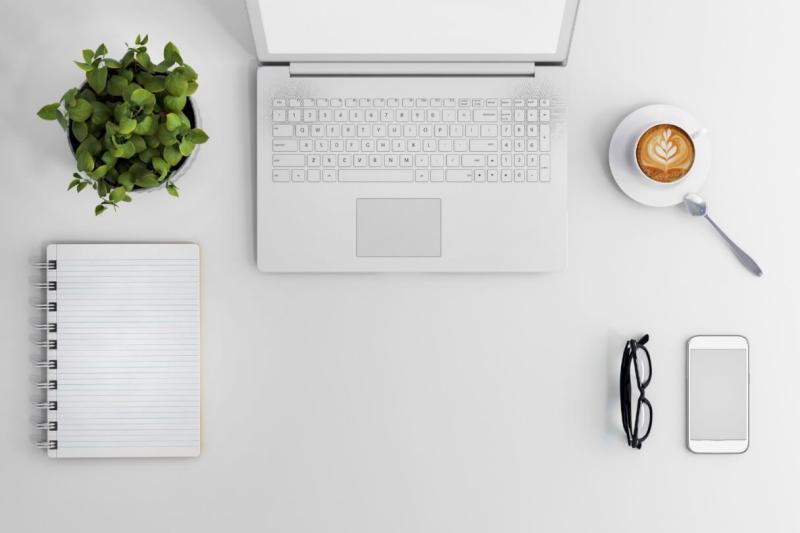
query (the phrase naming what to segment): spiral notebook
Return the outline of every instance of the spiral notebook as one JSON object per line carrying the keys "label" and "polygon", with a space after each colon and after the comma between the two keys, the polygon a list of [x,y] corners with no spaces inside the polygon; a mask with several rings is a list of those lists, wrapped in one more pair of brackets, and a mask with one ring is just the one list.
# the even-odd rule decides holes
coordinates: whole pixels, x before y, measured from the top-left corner
{"label": "spiral notebook", "polygon": [[37,265],[46,271],[46,280],[39,284],[47,298],[39,307],[46,315],[45,323],[36,325],[46,336],[39,343],[47,356],[36,364],[46,372],[46,379],[37,384],[46,392],[46,400],[37,405],[46,413],[46,420],[37,426],[46,432],[46,439],[38,444],[54,458],[123,457],[196,457],[200,452],[200,354],[199,247],[194,244],[54,244],[47,247],[46,261]]}

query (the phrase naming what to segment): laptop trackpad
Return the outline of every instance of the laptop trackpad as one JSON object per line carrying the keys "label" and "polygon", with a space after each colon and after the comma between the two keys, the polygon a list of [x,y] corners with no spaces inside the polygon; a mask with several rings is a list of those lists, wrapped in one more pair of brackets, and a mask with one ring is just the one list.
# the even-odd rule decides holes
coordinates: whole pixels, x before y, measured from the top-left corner
{"label": "laptop trackpad", "polygon": [[419,199],[399,198],[375,199],[357,199],[356,233],[358,257],[441,257],[441,199]]}

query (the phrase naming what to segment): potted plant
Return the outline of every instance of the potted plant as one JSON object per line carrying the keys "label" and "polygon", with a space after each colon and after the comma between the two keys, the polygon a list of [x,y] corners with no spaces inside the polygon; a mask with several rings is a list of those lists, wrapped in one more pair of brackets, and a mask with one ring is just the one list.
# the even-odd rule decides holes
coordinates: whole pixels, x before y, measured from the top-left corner
{"label": "potted plant", "polygon": [[177,197],[179,192],[175,182],[181,169],[185,169],[196,146],[209,140],[207,134],[198,127],[198,117],[191,98],[198,88],[197,73],[184,61],[175,45],[170,42],[164,48],[164,59],[157,64],[152,61],[147,51],[148,36],[137,36],[134,47],[129,46],[123,57],[119,60],[108,57],[107,47],[103,43],[95,50],[83,49],[82,60],[74,62],[85,73],[86,81],[79,87],[69,89],[58,102],[41,107],[37,115],[43,119],[58,121],[67,134],[78,167],[67,189],[76,189],[78,193],[89,187],[96,191],[101,201],[94,210],[97,215],[132,199],[129,193],[164,188],[171,195]]}

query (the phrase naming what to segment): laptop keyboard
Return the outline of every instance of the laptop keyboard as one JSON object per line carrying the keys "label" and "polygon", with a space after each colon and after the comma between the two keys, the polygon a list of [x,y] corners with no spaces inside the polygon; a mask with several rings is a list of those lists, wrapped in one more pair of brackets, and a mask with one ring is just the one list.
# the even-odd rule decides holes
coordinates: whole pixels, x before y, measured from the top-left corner
{"label": "laptop keyboard", "polygon": [[547,183],[551,180],[550,153],[550,101],[546,99],[442,98],[389,98],[277,98],[272,101],[272,179],[276,182],[452,182]]}

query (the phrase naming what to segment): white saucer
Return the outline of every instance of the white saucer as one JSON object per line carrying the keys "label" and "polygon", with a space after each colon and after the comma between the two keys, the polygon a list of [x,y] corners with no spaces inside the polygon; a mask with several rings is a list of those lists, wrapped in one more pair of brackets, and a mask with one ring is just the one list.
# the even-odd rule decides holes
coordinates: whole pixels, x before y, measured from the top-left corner
{"label": "white saucer", "polygon": [[633,155],[639,135],[649,126],[659,123],[675,124],[690,133],[700,130],[703,126],[695,117],[678,107],[667,105],[649,105],[636,110],[623,119],[612,136],[609,147],[609,164],[613,177],[622,191],[632,199],[647,206],[664,207],[680,204],[687,193],[698,192],[705,182],[710,171],[711,149],[707,131],[694,140],[696,152],[694,163],[689,173],[675,184],[660,184],[652,182],[642,175],[638,169]]}

